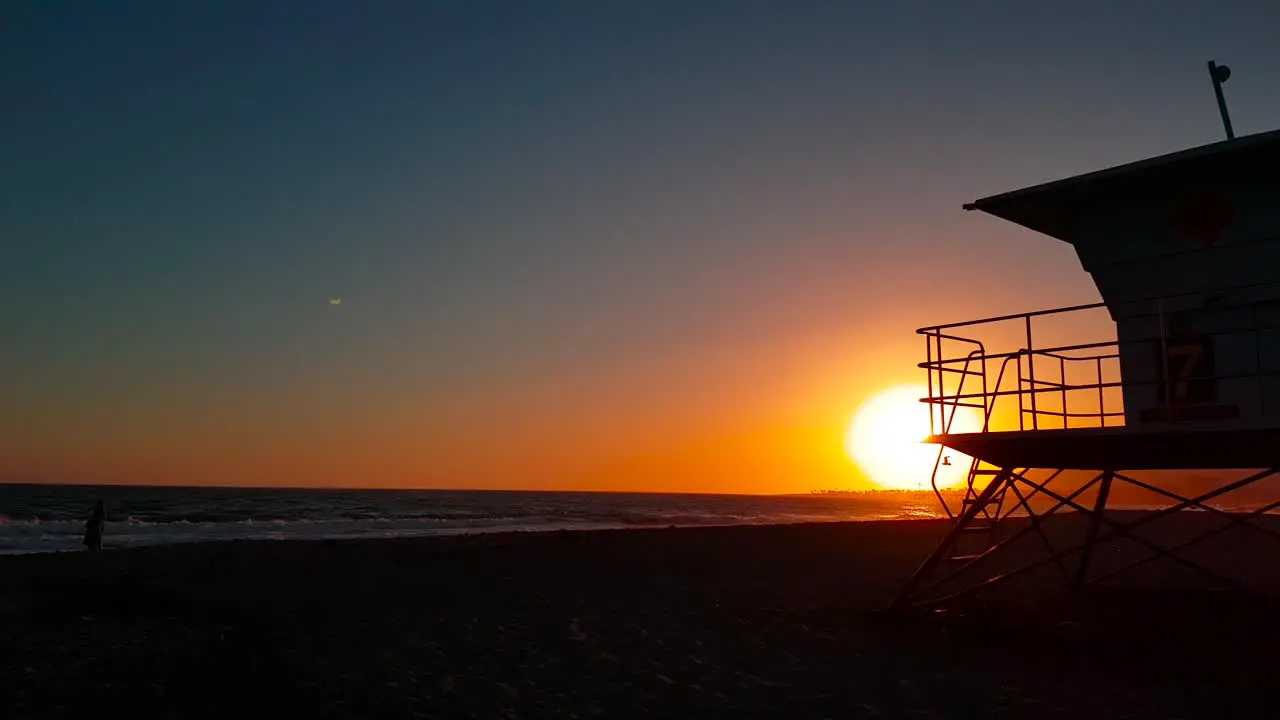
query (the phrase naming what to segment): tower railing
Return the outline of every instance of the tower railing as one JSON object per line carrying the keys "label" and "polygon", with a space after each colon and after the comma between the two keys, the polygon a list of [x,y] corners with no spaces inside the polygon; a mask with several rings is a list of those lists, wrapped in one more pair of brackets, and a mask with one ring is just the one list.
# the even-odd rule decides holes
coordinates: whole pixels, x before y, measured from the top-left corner
{"label": "tower railing", "polygon": [[[1123,408],[1115,399],[1108,408],[1106,388],[1118,384],[1118,341],[1035,347],[1035,319],[1104,308],[1101,303],[1007,315],[917,329],[926,339],[926,361],[918,365],[928,373],[928,397],[921,399],[930,405],[930,434],[945,434],[954,430],[959,409],[977,412],[978,428],[963,428],[968,431],[990,431],[1003,420],[997,412],[1016,403],[1017,429],[1048,427],[1052,418],[1055,426],[1122,424]],[[988,342],[956,332],[964,329],[1016,324],[1018,339],[1006,338],[1004,343],[1014,342],[1016,349],[1000,352],[988,352]],[[1086,389],[1098,403],[1086,408],[1071,401]],[[1091,376],[1073,380],[1076,368],[1088,366]],[[962,357],[952,349],[958,343],[969,349]],[[1049,404],[1042,399],[1052,392],[1056,402]],[[994,383],[987,378],[995,367]],[[1116,368],[1108,368],[1107,362],[1117,363]],[[971,384],[980,378],[980,389]]]}
{"label": "tower railing", "polygon": [[[917,365],[928,372],[928,397],[921,399],[930,406],[930,435],[958,432],[1021,431],[1123,427],[1126,423],[1124,389],[1139,386],[1155,387],[1168,418],[1176,417],[1172,390],[1174,384],[1213,380],[1257,379],[1259,397],[1265,402],[1264,381],[1266,377],[1280,377],[1280,366],[1264,367],[1261,350],[1256,350],[1253,370],[1172,377],[1166,364],[1169,341],[1164,320],[1167,308],[1179,306],[1179,301],[1195,294],[1212,300],[1178,311],[1186,313],[1216,312],[1248,308],[1251,320],[1247,326],[1197,332],[1198,337],[1251,336],[1255,348],[1261,348],[1263,334],[1280,332],[1280,324],[1259,322],[1258,308],[1271,306],[1280,319],[1280,300],[1255,300],[1228,305],[1216,301],[1226,290],[1130,301],[1131,308],[1142,307],[1144,311],[1128,313],[1127,318],[1149,318],[1158,323],[1159,330],[1148,336],[1119,340],[1110,314],[1106,316],[1112,338],[1093,342],[1064,342],[1061,331],[1043,342],[1045,321],[1061,319],[1070,321],[1089,312],[1108,311],[1103,302],[985,318],[917,329],[926,339],[926,361]],[[1135,379],[1121,377],[1121,348],[1130,345],[1153,345],[1159,343],[1166,365],[1156,379]],[[1103,332],[1102,323],[1076,323],[1072,330],[1090,339]],[[972,422],[957,427],[958,414],[967,412]],[[1265,285],[1253,285],[1231,290],[1252,290]]]}

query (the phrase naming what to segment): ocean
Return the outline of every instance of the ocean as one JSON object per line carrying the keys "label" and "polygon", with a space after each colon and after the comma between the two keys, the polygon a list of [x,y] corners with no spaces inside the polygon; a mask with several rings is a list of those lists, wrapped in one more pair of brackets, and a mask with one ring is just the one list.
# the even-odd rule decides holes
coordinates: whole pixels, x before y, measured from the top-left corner
{"label": "ocean", "polygon": [[105,548],[115,548],[200,541],[383,538],[493,532],[789,523],[931,517],[941,514],[931,496],[901,493],[833,495],[761,496],[556,492],[269,489],[43,485],[0,485],[0,554],[10,554],[80,550],[84,524],[97,498],[106,505]]}

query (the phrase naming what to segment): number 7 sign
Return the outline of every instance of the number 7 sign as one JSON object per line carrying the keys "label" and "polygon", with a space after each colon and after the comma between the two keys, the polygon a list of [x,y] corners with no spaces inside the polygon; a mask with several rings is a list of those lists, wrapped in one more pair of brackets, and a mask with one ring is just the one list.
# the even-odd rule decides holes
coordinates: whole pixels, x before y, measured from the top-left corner
{"label": "number 7 sign", "polygon": [[1157,376],[1158,380],[1157,395],[1160,402],[1179,405],[1213,402],[1216,398],[1216,383],[1214,377],[1214,361],[1212,339],[1208,337],[1184,337],[1167,340],[1164,345],[1165,353],[1161,356],[1159,343],[1157,343]]}

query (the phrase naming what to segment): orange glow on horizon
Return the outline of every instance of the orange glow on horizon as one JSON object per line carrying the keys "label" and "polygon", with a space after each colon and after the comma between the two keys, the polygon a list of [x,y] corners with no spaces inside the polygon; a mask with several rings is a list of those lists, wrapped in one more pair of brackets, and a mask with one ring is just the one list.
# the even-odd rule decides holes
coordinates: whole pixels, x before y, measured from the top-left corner
{"label": "orange glow on horizon", "polygon": [[[538,369],[537,373],[484,376],[432,386],[430,375],[383,371],[358,375],[353,369],[267,378],[251,392],[232,384],[171,383],[130,393],[130,385],[95,382],[45,401],[27,385],[26,413],[0,416],[0,481],[73,482],[113,484],[496,489],[748,493],[799,493],[830,489],[927,488],[938,448],[917,442],[929,432],[923,373],[914,367],[924,356],[911,329],[946,315],[928,302],[898,307],[891,312],[834,319],[819,315],[816,301],[779,317],[705,341],[676,343],[649,357],[611,356]],[[952,453],[950,471],[960,483],[968,460]],[[1001,421],[1017,425],[1015,401]],[[882,422],[878,418],[881,390],[889,399]]]}

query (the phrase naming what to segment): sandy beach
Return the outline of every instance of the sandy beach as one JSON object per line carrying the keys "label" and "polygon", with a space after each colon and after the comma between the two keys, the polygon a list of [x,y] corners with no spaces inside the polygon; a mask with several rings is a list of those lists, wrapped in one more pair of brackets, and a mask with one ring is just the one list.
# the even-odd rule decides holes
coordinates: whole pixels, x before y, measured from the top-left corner
{"label": "sandy beach", "polygon": [[[946,530],[943,521],[901,521],[788,526],[538,533],[402,540],[220,543],[0,559],[0,667],[5,717],[38,718],[114,712],[136,717],[620,717],[1027,717],[1267,717],[1269,689],[1279,664],[1268,644],[1273,624],[1236,610],[1217,617],[1178,611],[1169,596],[1146,597],[1118,616],[1086,621],[1047,611],[954,619],[877,613]],[[1175,641],[1144,642],[1169,627],[1178,628]]]}

